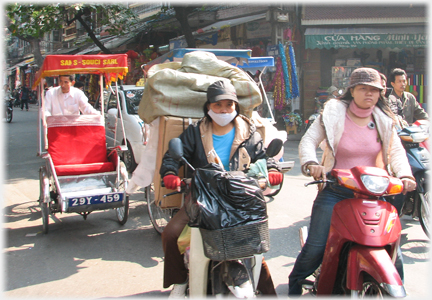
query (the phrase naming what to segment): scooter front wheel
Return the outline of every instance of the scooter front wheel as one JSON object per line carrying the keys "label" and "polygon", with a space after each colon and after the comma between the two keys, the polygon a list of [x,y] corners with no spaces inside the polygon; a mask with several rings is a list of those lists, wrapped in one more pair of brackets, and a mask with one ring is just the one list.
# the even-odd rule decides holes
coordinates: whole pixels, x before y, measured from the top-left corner
{"label": "scooter front wheel", "polygon": [[420,203],[420,207],[419,220],[422,228],[427,236],[429,237],[430,230],[429,229],[430,224],[429,215],[430,208],[429,191],[425,190],[425,193],[419,193]]}
{"label": "scooter front wheel", "polygon": [[370,277],[366,277],[362,289],[359,294],[358,296],[360,296],[357,298],[367,298],[371,297],[378,298],[383,298],[386,294],[388,295],[384,290],[374,279]]}
{"label": "scooter front wheel", "polygon": [[12,111],[7,111],[6,114],[6,119],[7,123],[11,123],[13,116],[13,115]]}

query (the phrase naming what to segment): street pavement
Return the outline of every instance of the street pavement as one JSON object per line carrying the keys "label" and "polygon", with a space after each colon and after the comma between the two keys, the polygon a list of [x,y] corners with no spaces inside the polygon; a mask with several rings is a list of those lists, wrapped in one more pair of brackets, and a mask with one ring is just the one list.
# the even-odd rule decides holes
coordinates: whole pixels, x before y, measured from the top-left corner
{"label": "street pavement", "polygon": [[[4,132],[5,166],[3,196],[4,213],[3,236],[4,245],[3,256],[4,275],[2,282],[5,297],[46,298],[106,298],[110,297],[149,298],[168,297],[170,289],[162,289],[163,257],[160,237],[151,226],[142,189],[131,196],[129,221],[123,226],[119,225],[112,210],[91,213],[86,220],[76,214],[57,214],[50,219],[49,234],[41,234],[42,227],[41,214],[38,206],[39,188],[38,170],[44,161],[37,155],[37,106],[31,104],[29,112],[14,109],[14,118],[11,124],[2,123]],[[315,186],[303,187],[310,179],[303,176],[300,171],[297,148],[301,134],[290,135],[285,145],[284,159],[296,161],[294,169],[285,174],[283,187],[279,194],[268,202],[271,250],[265,254],[279,298],[287,298],[287,278],[299,253],[298,230],[309,223],[309,216],[316,190]],[[416,221],[405,215],[401,220],[403,228],[402,235],[402,248],[405,271],[405,286],[410,299],[430,298],[430,286],[429,241]]]}

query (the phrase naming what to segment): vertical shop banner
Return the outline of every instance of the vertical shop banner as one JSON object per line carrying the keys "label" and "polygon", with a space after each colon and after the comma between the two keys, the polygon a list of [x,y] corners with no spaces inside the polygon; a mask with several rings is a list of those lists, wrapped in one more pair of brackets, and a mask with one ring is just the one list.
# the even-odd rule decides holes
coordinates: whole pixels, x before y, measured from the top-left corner
{"label": "vertical shop banner", "polygon": [[15,87],[19,87],[17,86],[21,85],[20,76],[20,68],[18,67],[16,67],[15,85]]}

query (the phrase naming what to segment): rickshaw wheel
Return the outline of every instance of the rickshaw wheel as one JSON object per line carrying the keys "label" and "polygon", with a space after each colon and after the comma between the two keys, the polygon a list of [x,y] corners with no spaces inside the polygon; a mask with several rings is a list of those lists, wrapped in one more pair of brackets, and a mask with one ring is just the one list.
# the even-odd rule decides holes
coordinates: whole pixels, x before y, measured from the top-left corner
{"label": "rickshaw wheel", "polygon": [[48,233],[49,219],[49,203],[44,202],[45,197],[50,197],[49,184],[46,168],[44,167],[40,167],[39,172],[40,187],[40,191],[39,204],[41,208],[42,217],[43,233],[46,234]]}
{"label": "rickshaw wheel", "polygon": [[[115,208],[117,218],[120,224],[123,225],[127,222],[128,218],[129,210],[129,196],[127,195],[126,194],[125,205],[121,207]],[[128,179],[128,172],[126,168],[124,161],[120,161],[120,170],[121,176],[119,184],[119,191],[125,191],[127,187]]]}
{"label": "rickshaw wheel", "polygon": [[126,196],[125,205],[122,207],[116,208],[116,212],[117,218],[120,224],[123,225],[127,222],[128,217],[129,205],[129,196]]}
{"label": "rickshaw wheel", "polygon": [[46,234],[48,233],[49,219],[49,210],[48,203],[43,203],[42,201],[41,206],[42,217],[43,229],[43,233]]}
{"label": "rickshaw wheel", "polygon": [[172,209],[164,209],[157,205],[155,201],[154,187],[152,183],[151,185],[145,187],[145,195],[147,203],[148,211],[151,222],[155,230],[160,234],[161,234],[166,226],[170,220],[172,216]]}

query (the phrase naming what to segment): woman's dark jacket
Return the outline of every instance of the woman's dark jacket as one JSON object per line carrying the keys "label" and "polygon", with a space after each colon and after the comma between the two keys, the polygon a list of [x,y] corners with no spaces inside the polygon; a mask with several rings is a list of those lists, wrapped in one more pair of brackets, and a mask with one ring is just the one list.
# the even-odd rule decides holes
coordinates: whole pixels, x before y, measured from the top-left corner
{"label": "woman's dark jacket", "polygon": [[[250,163],[253,163],[262,158],[266,158],[263,141],[261,135],[257,132],[254,124],[249,119],[239,114],[234,120],[236,131],[229,163],[230,171],[244,170],[248,168]],[[189,163],[195,168],[201,168],[212,162],[211,154],[203,148],[209,149],[214,149],[212,143],[212,130],[211,121],[205,117],[191,125],[178,137],[182,140],[184,156]],[[178,170],[183,163],[173,160],[167,151],[164,156],[160,170],[161,178],[170,173],[178,176]],[[267,163],[267,167],[277,169],[273,159],[269,159]],[[207,143],[205,148],[203,143]]]}

